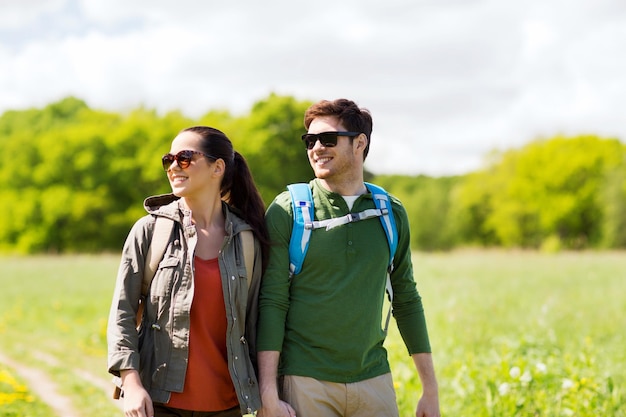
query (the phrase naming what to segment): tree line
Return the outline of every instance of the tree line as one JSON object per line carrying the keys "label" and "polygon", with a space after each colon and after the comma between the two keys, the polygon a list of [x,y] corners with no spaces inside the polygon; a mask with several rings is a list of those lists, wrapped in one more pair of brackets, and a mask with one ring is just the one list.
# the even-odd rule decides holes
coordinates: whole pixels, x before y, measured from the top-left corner
{"label": "tree line", "polygon": [[[304,111],[312,103],[273,94],[253,104],[248,114],[236,116],[225,110],[211,110],[195,120],[175,111],[160,115],[153,109],[141,107],[124,114],[90,108],[82,99],[68,97],[39,109],[11,110],[0,116],[0,147],[5,155],[0,160],[0,253],[61,253],[118,251],[134,221],[145,213],[141,203],[146,196],[169,192],[169,186],[161,167],[160,156],[169,150],[171,140],[183,128],[197,124],[208,125],[223,130],[232,140],[236,149],[245,156],[266,204],[289,183],[309,180],[313,175],[298,137],[304,132],[302,121]],[[440,177],[366,174],[367,180],[378,183],[402,200],[408,212],[412,230],[412,246],[418,250],[446,250],[462,246],[506,246],[549,250],[626,247],[626,146],[616,138],[583,135],[538,139],[520,148],[493,153],[482,169],[462,176]]]}

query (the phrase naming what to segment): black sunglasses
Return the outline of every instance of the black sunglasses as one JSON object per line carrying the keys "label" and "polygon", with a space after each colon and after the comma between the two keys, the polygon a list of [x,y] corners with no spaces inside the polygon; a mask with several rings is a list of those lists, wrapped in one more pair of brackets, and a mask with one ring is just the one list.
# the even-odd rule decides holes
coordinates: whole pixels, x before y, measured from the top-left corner
{"label": "black sunglasses", "polygon": [[306,149],[309,150],[313,149],[318,139],[324,147],[333,147],[337,145],[338,136],[356,137],[356,136],[360,135],[360,132],[335,131],[331,132],[325,132],[314,134],[309,134],[309,133],[302,135],[302,140],[305,144]]}
{"label": "black sunglasses", "polygon": [[217,158],[199,151],[189,150],[183,150],[174,155],[169,153],[164,155],[162,158],[162,164],[165,171],[167,171],[175,160],[178,164],[181,169],[185,169],[188,168],[192,160],[193,155],[196,154],[204,156],[204,157],[216,160]]}

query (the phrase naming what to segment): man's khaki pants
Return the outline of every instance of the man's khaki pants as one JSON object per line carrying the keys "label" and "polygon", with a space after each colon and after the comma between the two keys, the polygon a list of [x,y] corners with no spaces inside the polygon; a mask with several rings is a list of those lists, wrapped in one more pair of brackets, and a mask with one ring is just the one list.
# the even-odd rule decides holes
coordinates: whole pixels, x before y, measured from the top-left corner
{"label": "man's khaki pants", "polygon": [[377,377],[353,383],[338,383],[322,381],[307,377],[288,375],[284,377],[282,399],[289,403],[296,411],[296,417],[398,417],[398,411],[391,373],[388,373]]}

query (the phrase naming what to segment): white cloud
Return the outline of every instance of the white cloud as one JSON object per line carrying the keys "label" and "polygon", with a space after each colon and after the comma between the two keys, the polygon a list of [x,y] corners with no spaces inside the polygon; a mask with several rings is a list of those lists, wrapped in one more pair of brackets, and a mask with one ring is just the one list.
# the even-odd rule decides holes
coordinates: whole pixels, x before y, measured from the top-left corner
{"label": "white cloud", "polygon": [[625,93],[626,3],[620,0],[530,0],[526,2],[417,0],[392,0],[382,3],[372,0],[299,2],[242,0],[236,3],[156,0],[27,0],[0,4],[0,110],[41,106],[70,94],[85,99],[91,106],[121,111],[143,105],[163,111],[178,109],[193,117],[215,108],[228,108],[237,113],[247,111],[254,102],[272,92],[313,100],[346,97],[373,111],[375,132],[367,167],[376,172],[450,174],[478,169],[484,156],[493,148],[517,147],[536,137],[557,134],[598,133],[626,138],[626,129],[620,110]]}
{"label": "white cloud", "polygon": [[66,3],[66,0],[28,0],[12,1],[8,0],[0,2],[0,27],[4,30],[8,29],[17,30],[27,25],[33,24],[41,15],[58,10]]}

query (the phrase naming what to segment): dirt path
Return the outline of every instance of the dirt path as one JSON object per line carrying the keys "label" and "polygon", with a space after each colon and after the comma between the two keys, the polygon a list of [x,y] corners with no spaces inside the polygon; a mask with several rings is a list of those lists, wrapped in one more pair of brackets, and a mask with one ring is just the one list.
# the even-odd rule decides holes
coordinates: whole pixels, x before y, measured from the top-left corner
{"label": "dirt path", "polygon": [[[29,388],[40,398],[52,408],[57,416],[64,417],[82,417],[73,406],[69,398],[59,393],[56,385],[48,376],[45,372],[18,362],[0,353],[0,362],[5,364],[14,369],[17,374],[26,381]],[[116,401],[111,398],[112,384],[108,384],[101,379],[84,370],[76,369],[74,372],[76,376],[97,387],[103,391],[103,395],[107,395],[116,406],[121,409],[122,405],[122,401]],[[39,352],[35,357],[50,365],[58,366],[58,361],[54,358],[46,354]]]}
{"label": "dirt path", "polygon": [[26,381],[30,389],[53,409],[58,416],[69,417],[81,417],[73,407],[70,400],[66,397],[58,394],[56,385],[51,381],[45,373],[37,369],[29,367],[17,362],[6,356],[0,353],[0,362],[5,363],[16,371],[20,377]]}

